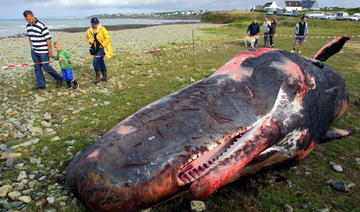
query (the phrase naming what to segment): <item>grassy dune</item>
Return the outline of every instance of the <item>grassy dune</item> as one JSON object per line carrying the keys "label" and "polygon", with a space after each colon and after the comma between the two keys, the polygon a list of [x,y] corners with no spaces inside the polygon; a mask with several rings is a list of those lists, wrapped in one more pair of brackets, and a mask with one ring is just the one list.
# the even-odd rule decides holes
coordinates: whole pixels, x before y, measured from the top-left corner
{"label": "grassy dune", "polygon": [[[20,147],[15,151],[23,153],[20,162],[28,163],[30,156],[41,159],[44,165],[63,172],[71,157],[69,153],[74,154],[94,141],[119,122],[146,105],[160,98],[207,76],[223,65],[238,52],[246,50],[241,41],[196,46],[193,62],[193,48],[132,55],[121,55],[107,61],[110,77],[108,84],[101,83],[95,86],[91,83],[93,76],[91,62],[75,66],[76,75],[80,82],[81,89],[76,91],[60,90],[51,87],[44,91],[29,92],[31,84],[13,84],[10,77],[4,76],[4,80],[0,82],[0,86],[3,91],[2,97],[13,101],[22,102],[13,109],[32,111],[40,116],[34,120],[34,125],[40,121],[45,112],[50,112],[52,116],[51,121],[57,134],[39,136],[40,140],[32,149]],[[340,52],[325,63],[335,68],[345,79],[350,93],[350,108],[344,116],[334,123],[334,126],[354,130],[353,136],[320,145],[307,157],[298,163],[263,171],[222,188],[212,195],[204,199],[208,211],[282,211],[285,204],[289,204],[297,211],[302,210],[303,202],[311,202],[306,211],[315,211],[322,208],[327,208],[331,211],[360,211],[360,166],[353,158],[360,158],[360,107],[354,104],[356,97],[360,95],[359,83],[360,79],[360,38],[352,38]],[[219,28],[204,29],[213,40],[215,37],[231,39],[245,37],[247,25],[256,17],[261,22],[265,14],[234,11],[221,11],[219,16],[225,15],[231,17],[231,23]],[[360,35],[360,23],[309,20],[310,35]],[[183,196],[153,208],[153,211],[190,211],[190,195]],[[45,208],[62,208],[66,211],[87,211],[78,203],[71,203],[71,198],[66,201],[66,208],[58,203],[35,206],[35,203],[47,197],[42,197],[34,197],[28,209],[34,211],[41,211]],[[310,57],[331,39],[308,39],[303,50],[303,55]],[[328,179],[340,180],[356,183],[349,192],[338,192],[324,185]],[[277,34],[292,34],[294,25],[299,18],[277,17],[279,22]],[[277,48],[291,50],[293,38],[277,37],[275,43]],[[15,179],[21,170],[9,168],[1,172],[1,181]],[[27,138],[19,139],[10,134],[4,142],[9,146],[20,144]],[[57,179],[49,177],[49,181],[36,187],[37,191],[46,190],[50,184],[55,183]],[[329,161],[339,163],[345,171],[339,173],[330,169]],[[38,106],[32,104],[36,95],[49,99]],[[163,43],[161,47],[178,46],[191,43]],[[27,172],[40,169],[39,167],[29,164]],[[61,141],[50,141],[54,136],[59,136]],[[5,168],[5,161],[0,161],[0,166]],[[46,145],[49,151],[42,151]],[[71,145],[67,141],[75,141]]]}

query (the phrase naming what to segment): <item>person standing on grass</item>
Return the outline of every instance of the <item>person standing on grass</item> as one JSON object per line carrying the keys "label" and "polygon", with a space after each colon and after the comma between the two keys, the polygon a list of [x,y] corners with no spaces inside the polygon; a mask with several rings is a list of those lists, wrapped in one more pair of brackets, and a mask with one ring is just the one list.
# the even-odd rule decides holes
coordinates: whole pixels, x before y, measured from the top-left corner
{"label": "person standing on grass", "polygon": [[306,37],[308,34],[308,29],[307,18],[303,16],[302,18],[301,16],[301,21],[296,24],[295,29],[295,40],[293,48],[291,51],[293,53],[297,52],[297,53],[301,54],[301,50],[300,49],[305,41]]}
{"label": "person standing on grass", "polygon": [[78,82],[74,79],[73,74],[72,64],[70,60],[74,58],[68,51],[63,49],[62,46],[61,42],[57,41],[55,42],[54,43],[54,47],[57,51],[57,53],[54,57],[55,60],[60,60],[59,62],[60,64],[62,75],[63,80],[66,82],[67,86],[68,90],[69,89],[72,87],[75,89],[79,88],[78,87]]}
{"label": "person standing on grass", "polygon": [[276,28],[277,22],[275,18],[271,18],[270,34],[270,47],[274,47],[274,38],[276,35]]}
{"label": "person standing on grass", "polygon": [[271,24],[270,20],[266,17],[265,18],[265,22],[263,23],[264,35],[264,46],[266,47],[270,47],[270,34]]}
{"label": "person standing on grass", "polygon": [[[113,56],[113,52],[112,48],[110,35],[104,26],[100,25],[98,18],[94,17],[90,20],[91,26],[87,31],[87,33],[86,37],[87,41],[90,45],[94,45],[96,52],[94,55],[93,65],[95,73],[95,78],[94,83],[97,83],[101,81],[107,81],[108,77],[107,73],[107,69],[104,60],[104,56],[106,56],[106,58],[110,58]],[[102,78],[101,79],[100,74],[102,74]]]}
{"label": "person standing on grass", "polygon": [[247,32],[248,36],[253,37],[255,37],[255,42],[254,46],[257,47],[258,43],[258,39],[260,30],[260,28],[259,24],[258,24],[256,19],[254,19],[252,23],[248,26]]}
{"label": "person standing on grass", "polygon": [[26,26],[27,35],[29,39],[31,48],[31,53],[32,59],[34,63],[40,63],[42,64],[35,64],[35,68],[36,86],[32,88],[35,90],[42,89],[46,89],[46,84],[44,76],[42,69],[43,69],[49,74],[56,80],[56,87],[58,88],[62,86],[62,79],[60,75],[47,63],[42,63],[43,62],[48,62],[50,57],[53,57],[51,38],[52,38],[46,25],[35,17],[32,11],[27,10],[23,12],[24,19],[29,23]]}

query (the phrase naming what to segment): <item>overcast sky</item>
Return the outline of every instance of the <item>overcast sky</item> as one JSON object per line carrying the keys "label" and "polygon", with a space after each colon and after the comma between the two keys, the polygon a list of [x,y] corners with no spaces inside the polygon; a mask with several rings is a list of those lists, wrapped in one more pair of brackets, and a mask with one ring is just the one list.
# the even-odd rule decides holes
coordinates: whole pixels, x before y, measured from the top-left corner
{"label": "overcast sky", "polygon": [[[267,2],[267,0],[87,0],[89,1],[81,0],[1,0],[1,8],[0,19],[22,19],[22,12],[27,9],[31,9],[37,17],[76,16],[87,16],[95,14],[110,13],[142,12],[163,11],[186,10],[197,9],[215,10],[220,9],[248,9],[251,5],[258,4],[263,4]],[[360,7],[360,0],[318,0],[319,6],[322,7],[328,6],[349,7]],[[278,3],[283,0],[277,0]]]}

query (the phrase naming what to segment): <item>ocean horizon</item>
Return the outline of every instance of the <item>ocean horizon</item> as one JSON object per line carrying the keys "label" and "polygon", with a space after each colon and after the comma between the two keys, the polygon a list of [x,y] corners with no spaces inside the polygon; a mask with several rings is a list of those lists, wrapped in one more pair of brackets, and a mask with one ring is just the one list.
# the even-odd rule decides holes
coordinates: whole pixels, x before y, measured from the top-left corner
{"label": "ocean horizon", "polygon": [[[39,20],[45,23],[50,30],[80,27],[90,27],[89,18],[81,17],[73,18],[75,17],[62,17],[60,18],[45,18],[43,19],[39,18]],[[135,25],[141,24],[148,25],[153,25],[170,23],[189,22],[193,22],[195,23],[200,21],[198,20],[177,20],[155,19],[109,19],[103,18],[105,19],[99,19],[102,25]],[[25,29],[27,22],[23,19],[0,19],[0,37],[18,36],[25,35],[26,31]]]}

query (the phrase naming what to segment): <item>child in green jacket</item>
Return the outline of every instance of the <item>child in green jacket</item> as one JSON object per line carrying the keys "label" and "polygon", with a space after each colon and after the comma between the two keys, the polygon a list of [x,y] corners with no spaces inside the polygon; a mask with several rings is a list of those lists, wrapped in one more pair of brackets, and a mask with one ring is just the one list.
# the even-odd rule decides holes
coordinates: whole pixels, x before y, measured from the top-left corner
{"label": "child in green jacket", "polygon": [[[74,58],[68,51],[62,49],[62,45],[59,41],[55,41],[57,42],[54,42],[54,47],[57,51],[57,53],[54,57],[55,60],[60,60],[60,64],[62,72],[62,77],[65,82],[66,80],[67,86],[69,88],[73,87],[74,89],[78,88],[78,82],[74,79],[73,74],[72,64],[70,60]],[[71,84],[72,82],[73,86]]]}

